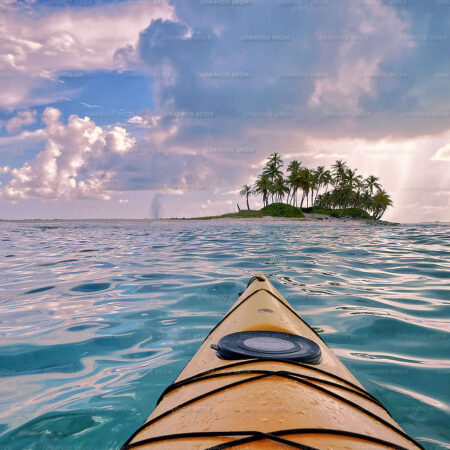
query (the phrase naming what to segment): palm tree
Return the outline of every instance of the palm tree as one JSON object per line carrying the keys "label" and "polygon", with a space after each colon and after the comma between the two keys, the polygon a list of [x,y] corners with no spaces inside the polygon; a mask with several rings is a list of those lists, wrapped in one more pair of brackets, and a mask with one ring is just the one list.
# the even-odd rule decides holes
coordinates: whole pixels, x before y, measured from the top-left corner
{"label": "palm tree", "polygon": [[308,197],[311,187],[311,173],[309,169],[305,168],[304,168],[299,171],[297,176],[295,180],[295,185],[298,190],[298,188],[302,189],[303,193],[300,205],[300,208],[304,207],[303,206],[303,202],[306,196],[307,202],[307,206],[308,204]]}
{"label": "palm tree", "polygon": [[268,162],[264,169],[263,170],[263,174],[267,174],[272,182],[274,182],[276,178],[282,177],[282,172],[279,167],[281,167],[274,162]]}
{"label": "palm tree", "polygon": [[275,181],[273,185],[273,190],[279,202],[282,202],[283,199],[285,194],[289,192],[289,188],[287,185],[285,180],[281,177],[280,177],[275,180]]}
{"label": "palm tree", "polygon": [[277,169],[278,168],[282,166],[282,160],[280,155],[276,152],[272,153],[267,159],[268,160],[267,165],[272,164],[272,163],[276,165]]}
{"label": "palm tree", "polygon": [[337,188],[332,191],[331,196],[331,206],[334,208],[342,208],[345,202],[346,196],[347,194],[345,189],[341,188]]}
{"label": "palm tree", "polygon": [[328,170],[327,170],[323,173],[322,180],[322,185],[325,186],[325,192],[326,194],[328,190],[328,186],[332,183],[332,176],[330,171]]}
{"label": "palm tree", "polygon": [[301,162],[297,161],[298,160],[293,160],[289,165],[287,169],[288,174],[287,181],[289,188],[288,196],[287,201],[288,205],[290,202],[289,200],[291,197],[292,205],[296,204],[297,199],[296,196],[297,188],[295,185],[295,180],[298,175],[301,166]]}
{"label": "palm tree", "polygon": [[241,196],[245,196],[246,198],[247,205],[247,209],[250,210],[249,205],[249,197],[253,192],[251,186],[247,185],[244,185],[241,190],[240,193]]}
{"label": "palm tree", "polygon": [[331,175],[329,171],[325,170],[325,166],[318,166],[315,172],[317,179],[316,194],[315,196],[313,206],[315,203],[321,187],[323,186],[327,186],[331,181]]}
{"label": "palm tree", "polygon": [[369,191],[372,196],[373,194],[374,188],[376,188],[378,190],[382,189],[381,188],[378,177],[374,176],[375,175],[371,175],[365,179],[365,185],[366,187]]}
{"label": "palm tree", "polygon": [[266,164],[253,187],[244,185],[239,194],[246,197],[247,205],[249,211],[249,196],[253,194],[261,194],[264,206],[269,205],[269,196],[272,201],[283,202],[287,195],[286,203],[297,207],[298,199],[298,190],[302,190],[302,197],[300,203],[302,209],[305,198],[307,207],[316,205],[320,207],[341,210],[340,215],[349,207],[360,208],[371,213],[374,219],[380,219],[387,208],[392,205],[392,201],[387,193],[382,189],[378,178],[372,174],[364,180],[355,170],[348,167],[346,162],[338,159],[332,166],[332,170],[326,170],[324,166],[319,166],[315,171],[302,167],[301,162],[294,160],[290,162],[287,168],[287,175],[285,179],[282,170],[283,163],[281,156],[276,152],[267,157]]}
{"label": "palm tree", "polygon": [[355,191],[354,189],[353,207],[360,207],[362,198],[362,193],[365,187],[365,182],[361,179],[363,178],[357,178],[354,185]]}
{"label": "palm tree", "polygon": [[379,190],[375,195],[372,200],[372,209],[373,213],[372,217],[377,220],[381,218],[388,207],[394,205],[389,195],[383,190]]}
{"label": "palm tree", "polygon": [[350,195],[353,191],[356,185],[361,182],[362,178],[361,175],[356,175],[357,169],[352,170],[347,168],[342,179],[342,183],[344,184],[344,190],[346,191],[346,195],[345,200],[341,214],[342,215],[347,206]]}
{"label": "palm tree", "polygon": [[333,196],[332,192],[325,192],[325,193],[318,195],[316,201],[315,205],[320,208],[326,208],[330,209],[333,205]]}
{"label": "palm tree", "polygon": [[341,160],[336,160],[336,161],[332,166],[334,178],[334,182],[335,186],[338,186],[342,181],[344,177],[345,173],[345,172],[348,168],[346,162]]}
{"label": "palm tree", "polygon": [[365,210],[370,211],[371,211],[373,200],[372,196],[370,195],[369,191],[366,190],[362,195],[360,201],[360,207]]}
{"label": "palm tree", "polygon": [[254,191],[257,193],[262,195],[263,199],[263,205],[267,207],[268,201],[268,197],[271,187],[271,182],[268,175],[263,173],[258,178],[255,183],[254,187]]}
{"label": "palm tree", "polygon": [[314,204],[314,192],[318,190],[319,188],[319,175],[316,170],[311,170],[310,173],[310,183],[311,203],[311,208]]}
{"label": "palm tree", "polygon": [[281,170],[280,169],[281,166],[277,162],[273,161],[268,161],[268,162],[263,170],[263,174],[267,175],[269,180],[271,184],[271,188],[269,190],[271,194],[272,203],[273,201],[275,180],[279,178],[282,178],[283,175]]}

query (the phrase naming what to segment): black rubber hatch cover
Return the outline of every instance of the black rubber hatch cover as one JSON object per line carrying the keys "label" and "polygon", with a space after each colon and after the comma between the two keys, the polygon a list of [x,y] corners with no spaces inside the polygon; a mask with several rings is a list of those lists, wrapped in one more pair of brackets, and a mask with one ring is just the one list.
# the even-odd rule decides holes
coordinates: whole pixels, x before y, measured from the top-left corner
{"label": "black rubber hatch cover", "polygon": [[311,364],[317,364],[320,362],[321,354],[320,346],[311,340],[301,336],[288,333],[263,330],[254,330],[229,334],[221,338],[217,345],[212,346],[218,351],[218,356],[224,359],[231,360],[257,358],[264,358],[283,359]]}

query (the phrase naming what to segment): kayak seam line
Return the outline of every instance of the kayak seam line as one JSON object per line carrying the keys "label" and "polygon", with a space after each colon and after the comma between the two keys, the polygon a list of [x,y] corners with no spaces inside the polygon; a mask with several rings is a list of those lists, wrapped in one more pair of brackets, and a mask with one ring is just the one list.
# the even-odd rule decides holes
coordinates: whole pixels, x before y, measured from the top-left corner
{"label": "kayak seam line", "polygon": [[[249,437],[244,440],[248,440],[253,441],[267,439],[273,440],[273,441],[288,445],[288,446],[302,450],[319,450],[319,449],[301,444],[295,442],[287,439],[281,438],[278,436],[271,433],[259,432],[255,432],[252,437]],[[223,445],[230,444],[233,448],[235,445],[232,440],[230,443],[224,443],[217,445],[219,446],[210,447],[210,450],[216,448],[216,450],[227,447]],[[241,439],[237,441],[243,440]]]}
{"label": "kayak seam line", "polygon": [[[327,384],[336,388],[339,388],[359,396],[375,404],[385,410],[389,415],[389,412],[376,398],[361,392],[328,380],[324,380],[319,378],[301,374],[295,372],[287,371],[254,370],[249,370],[245,371],[238,371],[207,375],[189,380],[184,380],[178,384],[171,385],[172,389],[171,389],[164,394],[166,394],[171,391],[189,384],[206,380],[216,378],[235,375],[268,374],[286,373],[294,377],[298,377],[321,383]],[[159,403],[160,399],[158,399],[157,404]]]}
{"label": "kayak seam line", "polygon": [[[393,449],[402,450],[407,450],[406,448],[397,444],[379,438],[350,431],[324,428],[299,428],[297,429],[276,430],[269,433],[260,432],[256,430],[250,431],[217,431],[195,432],[178,433],[156,436],[138,441],[122,448],[124,450],[134,448],[143,445],[165,440],[186,439],[198,437],[213,437],[249,435],[249,437],[233,441],[222,443],[214,447],[210,447],[205,450],[210,450],[226,448],[225,446],[234,446],[266,438],[265,435],[272,436],[295,434],[301,435],[310,434],[329,434],[350,437],[381,444]],[[305,448],[311,449],[314,447],[306,447]]]}
{"label": "kayak seam line", "polygon": [[[289,434],[283,432],[288,432],[292,430],[278,430],[274,432],[267,433],[256,430],[250,431],[228,431],[206,432],[197,432],[179,433],[167,435],[163,435],[145,439],[121,448],[124,450],[151,443],[163,440],[198,437],[217,437],[228,436],[251,435],[253,440],[270,439],[304,450],[319,450],[319,449],[294,442],[283,438],[279,438],[278,434]],[[229,442],[220,444],[220,446],[227,444]],[[231,441],[234,447],[234,441]]]}
{"label": "kayak seam line", "polygon": [[166,388],[161,395],[157,402],[157,405],[166,393],[167,390],[169,393],[173,386],[177,385],[177,383],[181,383],[205,375],[224,369],[235,367],[240,365],[244,365],[262,362],[275,362],[288,364],[314,371],[345,383],[369,396],[381,404],[378,399],[363,388],[337,375],[314,366],[298,362],[281,359],[271,358],[261,358],[257,359],[250,359],[228,364],[223,366],[216,367],[176,382]]}
{"label": "kayak seam line", "polygon": [[[126,445],[139,433],[151,425],[174,412],[212,395],[233,387],[273,376],[279,376],[287,378],[290,376],[275,372],[272,374],[262,375],[228,384],[207,392],[191,399],[172,408],[145,423],[133,433],[133,434],[125,444]],[[312,388],[322,392],[341,401],[365,414],[389,428],[411,442],[420,447],[420,445],[403,431],[370,411],[355,403],[333,392],[309,382],[305,380],[296,379],[292,377],[295,380]]]}
{"label": "kayak seam line", "polygon": [[[340,435],[365,440],[371,442],[378,443],[397,450],[409,450],[404,447],[399,445],[379,438],[344,430],[321,428],[304,428],[302,429],[279,430],[270,432],[271,435],[288,434],[325,434]],[[217,450],[236,446],[261,439],[256,436],[252,437],[244,438],[220,444],[219,445],[207,448],[206,450]]]}

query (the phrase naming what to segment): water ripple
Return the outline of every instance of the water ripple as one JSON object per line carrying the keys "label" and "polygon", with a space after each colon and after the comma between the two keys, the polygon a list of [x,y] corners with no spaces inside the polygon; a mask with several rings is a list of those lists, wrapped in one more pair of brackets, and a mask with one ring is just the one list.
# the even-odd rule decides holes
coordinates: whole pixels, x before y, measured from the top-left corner
{"label": "water ripple", "polygon": [[450,230],[448,225],[412,225],[377,227],[361,224],[306,224],[223,221],[199,222],[51,222],[42,224],[0,223],[0,445],[12,449],[33,448],[116,449],[149,414],[161,392],[178,374],[211,329],[234,302],[250,277],[262,270],[293,305],[323,337],[365,387],[388,407],[396,420],[428,449],[448,447],[449,306],[450,294]]}

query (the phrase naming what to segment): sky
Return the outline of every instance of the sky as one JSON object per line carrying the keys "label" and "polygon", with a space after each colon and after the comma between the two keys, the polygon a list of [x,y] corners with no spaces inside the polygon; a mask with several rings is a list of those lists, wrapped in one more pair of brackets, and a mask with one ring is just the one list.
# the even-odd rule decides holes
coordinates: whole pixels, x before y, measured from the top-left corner
{"label": "sky", "polygon": [[[375,174],[395,203],[383,218],[403,222],[450,221],[450,0],[0,0],[0,219],[190,217],[236,211],[236,203],[245,208],[245,199],[239,197],[240,186],[252,183],[272,151],[282,154],[285,166],[295,158],[307,167],[330,166],[337,159],[342,159],[364,176]],[[260,198],[250,197],[250,206],[262,207]]]}

